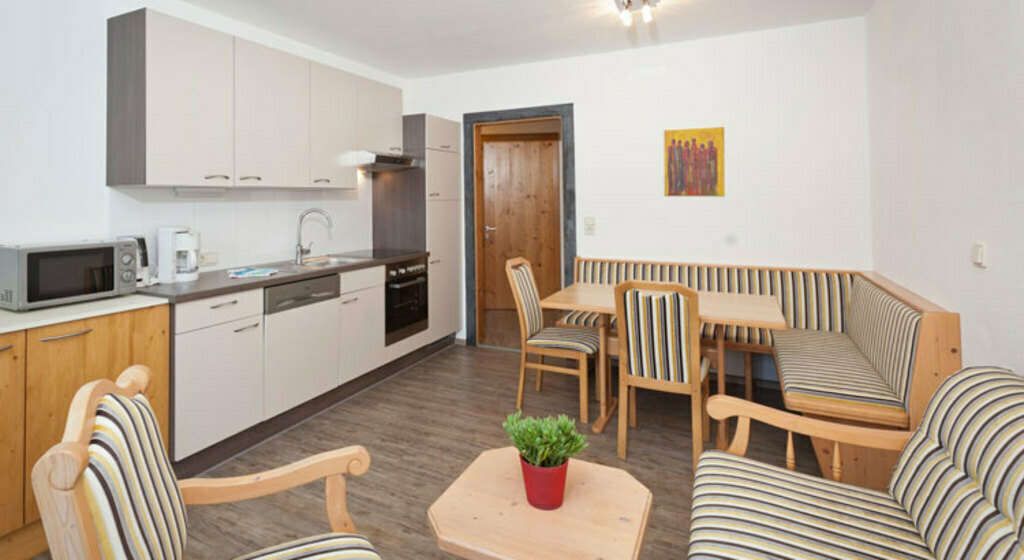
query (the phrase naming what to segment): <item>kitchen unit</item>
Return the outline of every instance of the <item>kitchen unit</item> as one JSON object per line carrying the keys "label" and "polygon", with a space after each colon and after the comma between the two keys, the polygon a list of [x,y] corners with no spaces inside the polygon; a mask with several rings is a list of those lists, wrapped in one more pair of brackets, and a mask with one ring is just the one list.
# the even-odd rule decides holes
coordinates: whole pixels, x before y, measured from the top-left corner
{"label": "kitchen unit", "polygon": [[402,90],[147,9],[142,9],[108,19],[107,186],[130,186],[354,189],[357,185],[357,171],[349,159],[359,152],[402,153]]}
{"label": "kitchen unit", "polygon": [[31,468],[41,455],[60,440],[72,397],[83,384],[98,379],[114,379],[129,365],[142,364],[151,368],[153,376],[145,394],[152,404],[164,438],[169,435],[169,309],[164,299],[132,295],[122,297],[19,313],[0,311],[0,477],[0,558],[31,556],[46,549],[30,478]]}

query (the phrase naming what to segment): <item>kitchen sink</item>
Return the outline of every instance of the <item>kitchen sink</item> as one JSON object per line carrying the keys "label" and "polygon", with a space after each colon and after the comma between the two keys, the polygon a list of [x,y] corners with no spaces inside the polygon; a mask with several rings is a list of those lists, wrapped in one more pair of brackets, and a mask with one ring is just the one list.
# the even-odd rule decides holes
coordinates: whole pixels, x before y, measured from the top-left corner
{"label": "kitchen sink", "polygon": [[360,257],[334,256],[327,256],[329,257],[314,258],[300,266],[302,267],[313,268],[322,268],[364,262],[371,259]]}

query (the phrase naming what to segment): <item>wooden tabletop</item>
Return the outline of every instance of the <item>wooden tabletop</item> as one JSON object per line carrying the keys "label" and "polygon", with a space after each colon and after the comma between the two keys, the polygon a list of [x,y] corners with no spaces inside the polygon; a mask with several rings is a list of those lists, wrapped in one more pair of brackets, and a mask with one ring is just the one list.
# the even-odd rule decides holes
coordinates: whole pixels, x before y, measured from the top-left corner
{"label": "wooden tabletop", "polygon": [[[699,291],[699,318],[706,323],[772,329],[786,329],[787,324],[778,302],[774,296]],[[578,283],[567,287],[541,300],[541,308],[571,311],[584,311],[615,315],[615,285]]]}
{"label": "wooden tabletop", "polygon": [[564,504],[561,508],[550,511],[536,509],[527,503],[517,451],[512,447],[485,451],[462,473],[428,510],[428,516],[442,550],[466,559],[477,560],[618,559],[636,559],[639,555],[652,499],[651,492],[624,470],[573,459],[569,463]]}

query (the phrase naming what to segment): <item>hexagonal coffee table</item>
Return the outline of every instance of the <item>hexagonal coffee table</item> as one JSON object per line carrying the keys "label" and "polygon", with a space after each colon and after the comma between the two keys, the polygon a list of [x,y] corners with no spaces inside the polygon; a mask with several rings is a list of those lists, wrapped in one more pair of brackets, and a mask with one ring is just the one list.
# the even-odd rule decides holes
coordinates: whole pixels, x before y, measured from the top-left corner
{"label": "hexagonal coffee table", "polygon": [[638,558],[652,500],[652,493],[628,473],[619,469],[573,459],[569,464],[564,505],[557,510],[545,511],[534,508],[527,502],[516,448],[510,447],[484,451],[429,508],[428,515],[440,549],[465,559],[540,560],[550,559],[611,560]]}

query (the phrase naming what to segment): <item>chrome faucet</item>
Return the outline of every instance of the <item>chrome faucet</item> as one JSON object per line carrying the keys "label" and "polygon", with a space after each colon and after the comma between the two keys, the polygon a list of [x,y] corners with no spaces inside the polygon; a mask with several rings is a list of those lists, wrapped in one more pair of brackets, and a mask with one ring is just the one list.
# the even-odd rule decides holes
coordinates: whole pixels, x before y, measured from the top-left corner
{"label": "chrome faucet", "polygon": [[311,253],[312,242],[307,246],[303,245],[302,230],[305,219],[312,214],[318,214],[324,217],[327,222],[328,231],[331,232],[334,226],[331,215],[325,210],[318,208],[311,208],[304,211],[299,215],[297,231],[297,242],[295,256],[295,264],[300,265],[304,265],[304,257]]}

